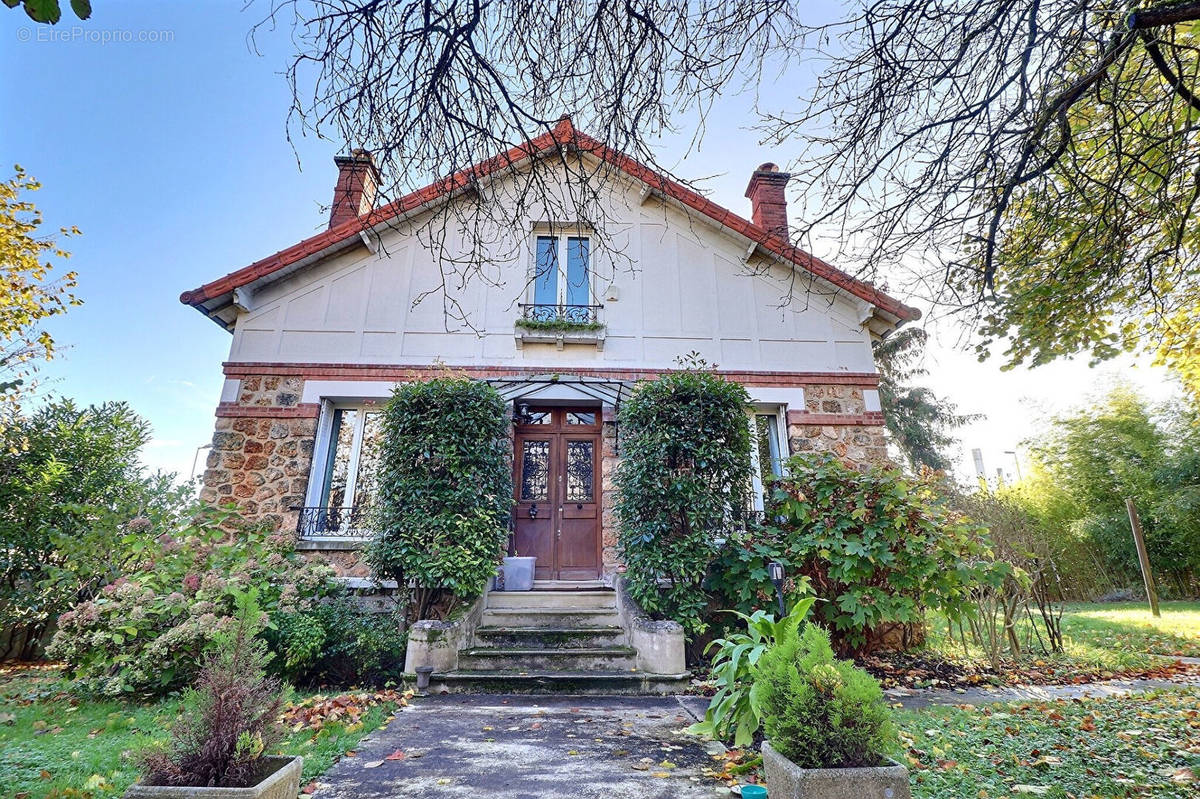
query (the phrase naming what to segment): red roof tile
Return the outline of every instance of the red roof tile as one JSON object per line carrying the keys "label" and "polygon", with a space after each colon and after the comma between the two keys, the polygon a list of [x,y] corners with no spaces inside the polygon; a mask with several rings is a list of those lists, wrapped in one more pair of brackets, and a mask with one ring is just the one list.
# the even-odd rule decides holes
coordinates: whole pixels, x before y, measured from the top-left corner
{"label": "red roof tile", "polygon": [[362,231],[464,188],[474,180],[513,165],[529,157],[560,147],[569,146],[603,160],[658,191],[756,243],[766,250],[903,320],[913,320],[921,317],[921,312],[883,293],[867,282],[857,279],[680,184],[575,129],[568,118],[564,118],[553,130],[531,141],[409,194],[360,218],[346,222],[195,289],[183,292],[179,298],[182,303],[196,306],[246,285],[357,235]]}

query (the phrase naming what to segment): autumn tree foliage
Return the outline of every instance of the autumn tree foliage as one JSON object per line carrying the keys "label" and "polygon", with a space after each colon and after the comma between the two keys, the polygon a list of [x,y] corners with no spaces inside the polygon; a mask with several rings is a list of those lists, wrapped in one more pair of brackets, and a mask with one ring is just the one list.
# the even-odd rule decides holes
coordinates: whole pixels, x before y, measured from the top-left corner
{"label": "autumn tree foliage", "polygon": [[[14,403],[38,362],[51,359],[55,353],[55,340],[41,325],[47,319],[65,312],[68,307],[82,303],[72,292],[76,285],[76,272],[70,271],[54,277],[50,257],[65,259],[70,255],[59,246],[54,236],[47,236],[38,231],[43,223],[42,216],[27,195],[40,188],[40,184],[16,165],[14,177],[0,183],[0,401]],[[73,227],[59,229],[62,236],[79,235],[79,229]]]}

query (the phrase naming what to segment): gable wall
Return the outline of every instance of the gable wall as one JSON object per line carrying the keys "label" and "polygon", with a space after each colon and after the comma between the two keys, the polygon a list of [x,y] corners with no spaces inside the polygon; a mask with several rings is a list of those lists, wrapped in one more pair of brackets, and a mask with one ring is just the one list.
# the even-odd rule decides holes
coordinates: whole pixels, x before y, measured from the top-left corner
{"label": "gable wall", "polygon": [[[652,198],[643,205],[633,185],[615,187],[604,209],[612,248],[593,252],[594,289],[608,333],[602,351],[591,345],[526,344],[519,349],[513,336],[518,303],[528,301],[534,225],[545,220],[532,209],[523,228],[497,238],[496,263],[488,267],[486,278],[463,281],[452,264],[443,264],[450,289],[445,296],[439,289],[444,276],[425,241],[428,216],[386,232],[382,249],[374,254],[364,245],[259,290],[236,322],[230,356],[232,362],[305,363],[512,365],[672,368],[680,356],[694,351],[724,369],[820,372],[874,372],[869,336],[859,323],[861,301],[823,286],[808,294],[805,278],[756,256],[746,265],[744,246],[735,239]],[[469,324],[450,318],[461,312]]]}

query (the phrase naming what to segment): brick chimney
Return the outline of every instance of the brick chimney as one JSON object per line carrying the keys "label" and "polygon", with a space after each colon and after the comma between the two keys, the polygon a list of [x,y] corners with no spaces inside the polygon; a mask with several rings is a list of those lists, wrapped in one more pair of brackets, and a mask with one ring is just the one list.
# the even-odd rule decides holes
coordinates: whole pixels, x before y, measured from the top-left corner
{"label": "brick chimney", "polygon": [[753,172],[745,193],[752,203],[752,222],[762,228],[785,239],[788,239],[788,220],[785,187],[790,177],[789,173],[780,172],[776,164],[768,162],[761,165]]}
{"label": "brick chimney", "polygon": [[338,180],[335,187],[330,217],[329,227],[334,228],[341,224],[365,214],[373,210],[380,176],[371,154],[365,150],[353,149],[349,156],[339,156],[334,159],[339,171]]}

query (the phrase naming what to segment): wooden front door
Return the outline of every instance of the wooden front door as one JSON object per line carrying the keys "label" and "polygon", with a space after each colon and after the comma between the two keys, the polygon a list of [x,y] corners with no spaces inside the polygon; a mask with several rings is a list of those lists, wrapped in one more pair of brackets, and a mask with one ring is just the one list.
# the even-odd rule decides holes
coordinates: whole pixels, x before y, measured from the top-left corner
{"label": "wooden front door", "polygon": [[587,580],[599,578],[601,571],[600,491],[601,417],[599,409],[575,408],[534,408],[515,429],[514,488],[516,501],[514,547],[515,554],[536,557],[535,578],[545,580]]}

